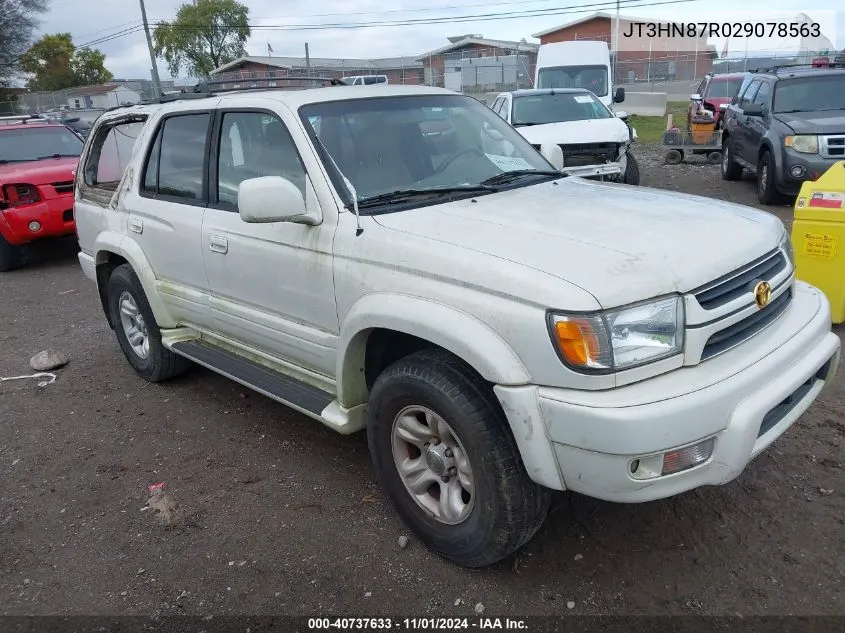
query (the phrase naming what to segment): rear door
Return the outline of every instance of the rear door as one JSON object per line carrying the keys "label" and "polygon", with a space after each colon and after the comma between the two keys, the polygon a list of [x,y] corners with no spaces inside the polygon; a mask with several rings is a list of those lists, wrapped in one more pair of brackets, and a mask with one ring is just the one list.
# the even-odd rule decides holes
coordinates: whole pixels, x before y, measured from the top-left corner
{"label": "rear door", "polygon": [[181,324],[208,327],[211,323],[208,302],[208,285],[203,262],[202,228],[203,216],[208,199],[207,166],[212,117],[211,109],[186,110],[167,113],[155,122],[156,131],[147,147],[137,185],[126,195],[123,205],[129,213],[126,239],[134,241],[148,260],[156,279],[157,291],[173,318]]}

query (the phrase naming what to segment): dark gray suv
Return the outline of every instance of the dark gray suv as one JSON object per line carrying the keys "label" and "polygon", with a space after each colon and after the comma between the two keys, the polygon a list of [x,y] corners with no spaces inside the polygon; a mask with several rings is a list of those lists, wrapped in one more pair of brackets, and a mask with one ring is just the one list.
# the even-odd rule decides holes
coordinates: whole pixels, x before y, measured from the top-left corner
{"label": "dark gray suv", "polygon": [[787,195],[795,197],[804,181],[817,179],[835,162],[845,159],[845,69],[800,69],[792,67],[781,67],[756,73],[741,89],[726,110],[723,132],[722,177],[727,180],[739,179],[744,168],[756,173],[758,198],[763,205],[779,202]]}

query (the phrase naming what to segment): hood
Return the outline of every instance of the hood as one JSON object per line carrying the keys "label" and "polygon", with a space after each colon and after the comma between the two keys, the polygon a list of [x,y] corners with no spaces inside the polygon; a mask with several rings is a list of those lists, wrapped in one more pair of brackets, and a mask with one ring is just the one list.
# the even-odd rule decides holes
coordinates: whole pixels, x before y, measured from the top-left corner
{"label": "hood", "polygon": [[78,163],[78,157],[64,157],[62,158],[4,164],[0,164],[0,184],[13,183],[23,183],[35,185],[42,185],[57,182],[74,181],[74,172]]}
{"label": "hood", "polygon": [[836,111],[788,113],[774,114],[775,118],[791,128],[798,134],[845,134],[845,111],[840,110]]}
{"label": "hood", "polygon": [[395,231],[476,251],[547,273],[587,290],[606,309],[669,293],[687,292],[728,273],[777,247],[784,230],[781,222],[772,215],[743,206],[702,197],[571,177],[561,180],[429,207],[373,216],[376,222]]}
{"label": "hood", "polygon": [[529,126],[517,126],[516,130],[531,143],[537,145],[544,143],[562,144],[567,145],[572,144],[610,142],[622,143],[629,141],[629,133],[627,125],[620,119],[614,117],[606,119],[595,119],[553,123]]}

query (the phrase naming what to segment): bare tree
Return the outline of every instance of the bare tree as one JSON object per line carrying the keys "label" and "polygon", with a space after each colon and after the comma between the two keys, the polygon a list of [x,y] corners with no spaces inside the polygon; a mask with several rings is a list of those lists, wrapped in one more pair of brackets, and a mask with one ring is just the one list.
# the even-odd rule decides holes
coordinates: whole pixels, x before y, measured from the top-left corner
{"label": "bare tree", "polygon": [[7,86],[10,81],[20,69],[20,57],[30,46],[33,32],[39,23],[39,15],[47,10],[48,0],[0,0],[0,86]]}

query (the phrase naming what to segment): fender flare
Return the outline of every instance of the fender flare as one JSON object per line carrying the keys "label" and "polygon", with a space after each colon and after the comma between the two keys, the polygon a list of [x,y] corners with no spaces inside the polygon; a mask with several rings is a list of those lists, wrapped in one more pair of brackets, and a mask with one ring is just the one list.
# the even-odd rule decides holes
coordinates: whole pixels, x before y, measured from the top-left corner
{"label": "fender flare", "polygon": [[379,328],[397,331],[424,339],[449,351],[469,364],[486,380],[494,384],[515,386],[529,384],[531,375],[516,353],[497,333],[481,320],[467,313],[444,304],[410,295],[394,293],[371,293],[356,302],[343,320],[338,347],[337,376],[338,397],[343,406],[348,407],[364,404],[368,396],[364,371],[366,343],[370,332]]}
{"label": "fender flare", "polygon": [[106,231],[99,235],[95,244],[95,263],[98,267],[107,260],[106,253],[113,253],[125,259],[138,277],[157,323],[162,328],[171,328],[177,326],[155,290],[156,278],[152,267],[141,249],[136,243],[113,231]]}

